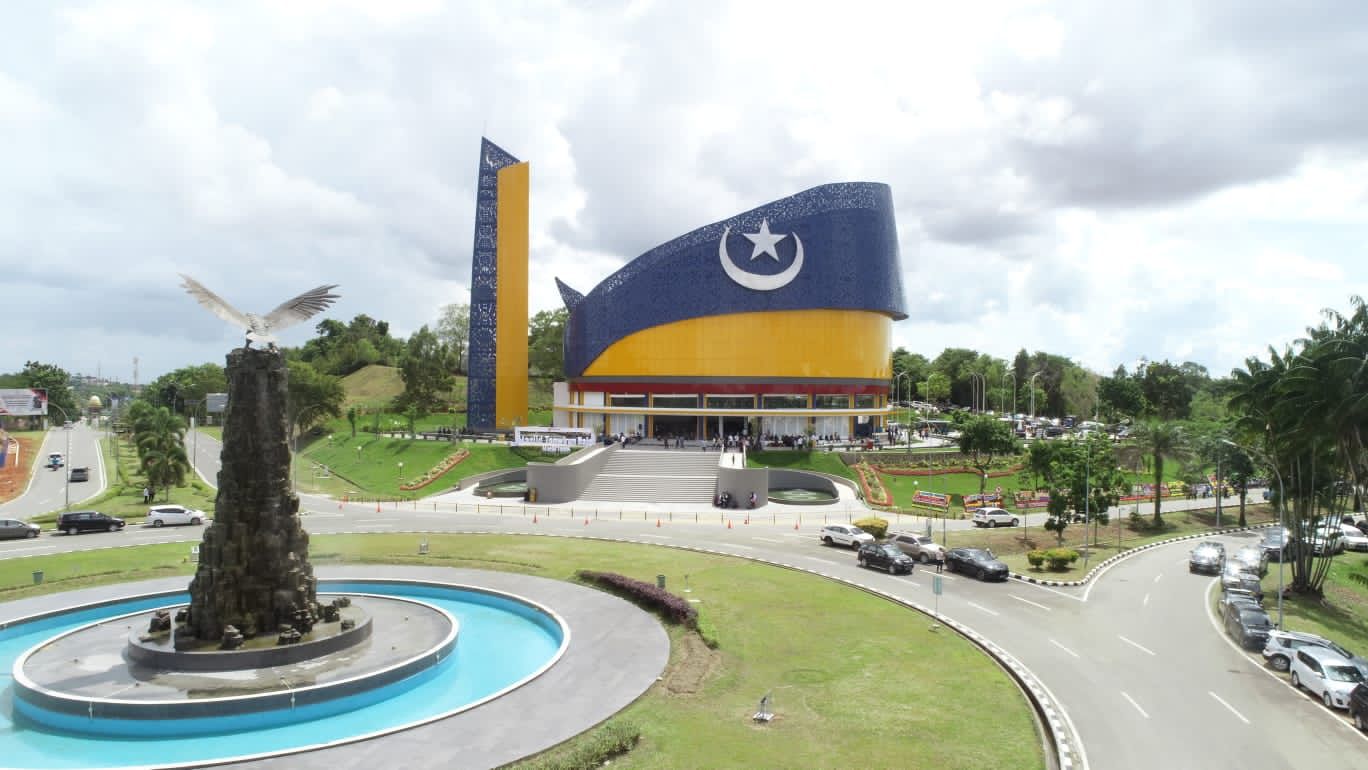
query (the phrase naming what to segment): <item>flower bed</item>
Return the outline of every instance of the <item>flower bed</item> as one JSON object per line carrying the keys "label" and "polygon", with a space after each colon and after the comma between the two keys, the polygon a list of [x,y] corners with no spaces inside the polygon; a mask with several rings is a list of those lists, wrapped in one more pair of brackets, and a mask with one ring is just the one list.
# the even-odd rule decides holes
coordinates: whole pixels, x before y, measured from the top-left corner
{"label": "flower bed", "polygon": [[870,505],[881,506],[889,506],[893,504],[891,495],[884,486],[878,476],[878,471],[866,462],[862,462],[852,467],[855,471],[866,500]]}
{"label": "flower bed", "polygon": [[418,478],[401,484],[400,489],[406,491],[411,491],[420,489],[430,484],[438,478],[446,473],[470,455],[469,449],[460,449],[445,458],[437,465]]}
{"label": "flower bed", "polygon": [[[897,476],[936,476],[945,474],[966,473],[978,474],[977,469],[965,466],[961,466],[941,468],[908,468],[879,465],[873,467],[879,472]],[[992,478],[1012,476],[1018,473],[1024,465],[1004,470],[990,470],[987,475]]]}

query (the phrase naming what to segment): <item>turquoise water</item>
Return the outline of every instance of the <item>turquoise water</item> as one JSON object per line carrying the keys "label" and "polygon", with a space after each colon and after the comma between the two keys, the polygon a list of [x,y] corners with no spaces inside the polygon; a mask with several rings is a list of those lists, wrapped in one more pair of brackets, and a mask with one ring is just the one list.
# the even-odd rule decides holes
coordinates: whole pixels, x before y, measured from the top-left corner
{"label": "turquoise water", "polygon": [[[188,595],[146,597],[13,626],[0,632],[0,768],[70,768],[172,765],[294,750],[313,745],[343,742],[360,735],[387,731],[452,712],[517,683],[550,662],[561,645],[562,631],[552,619],[519,603],[500,597],[441,585],[360,581],[321,581],[321,593],[366,593],[417,599],[449,611],[461,625],[455,652],[440,664],[395,685],[312,707],[317,711],[304,713],[305,720],[285,725],[271,724],[278,715],[267,713],[188,721],[177,728],[169,721],[125,722],[103,728],[117,730],[132,725],[146,736],[90,737],[33,726],[29,720],[15,721],[11,674],[15,659],[27,649],[55,635],[104,618],[188,600]],[[214,733],[176,736],[176,730],[216,730]],[[332,715],[324,712],[344,705],[350,710]],[[301,718],[302,708],[290,716]]]}

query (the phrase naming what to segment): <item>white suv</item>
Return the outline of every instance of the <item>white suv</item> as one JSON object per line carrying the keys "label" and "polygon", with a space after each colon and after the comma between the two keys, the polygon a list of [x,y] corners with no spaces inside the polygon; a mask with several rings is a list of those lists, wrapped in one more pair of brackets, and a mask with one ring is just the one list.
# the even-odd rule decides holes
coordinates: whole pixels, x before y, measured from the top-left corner
{"label": "white suv", "polygon": [[1291,662],[1291,681],[1294,687],[1303,687],[1320,698],[1327,707],[1347,709],[1350,692],[1365,679],[1353,663],[1332,651],[1324,648],[1305,646],[1296,650]]}
{"label": "white suv", "polygon": [[978,527],[1017,526],[1020,520],[1013,514],[1005,509],[993,507],[984,507],[975,511],[972,516],[973,524]]}
{"label": "white suv", "polygon": [[833,524],[822,527],[820,538],[825,545],[843,545],[856,548],[865,543],[871,543],[875,541],[874,537],[857,526],[840,524]]}

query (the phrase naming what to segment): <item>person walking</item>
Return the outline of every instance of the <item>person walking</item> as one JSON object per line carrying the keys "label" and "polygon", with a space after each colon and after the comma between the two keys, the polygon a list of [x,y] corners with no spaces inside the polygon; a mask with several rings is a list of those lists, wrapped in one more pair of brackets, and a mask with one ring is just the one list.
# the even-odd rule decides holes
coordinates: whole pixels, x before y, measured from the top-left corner
{"label": "person walking", "polygon": [[945,551],[943,547],[937,550],[935,563],[936,565],[936,573],[942,573],[945,565]]}
{"label": "person walking", "polygon": [[145,486],[143,490],[143,503],[146,504],[150,502],[151,496],[151,491],[149,486]]}

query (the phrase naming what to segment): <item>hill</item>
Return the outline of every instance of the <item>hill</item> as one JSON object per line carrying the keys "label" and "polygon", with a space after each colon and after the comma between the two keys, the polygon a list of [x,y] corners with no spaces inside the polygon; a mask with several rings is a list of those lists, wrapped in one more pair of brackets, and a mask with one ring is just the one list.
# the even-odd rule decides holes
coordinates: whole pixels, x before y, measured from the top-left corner
{"label": "hill", "polygon": [[344,405],[349,406],[366,404],[373,405],[387,404],[404,391],[404,385],[397,367],[377,365],[369,365],[343,378],[342,384],[346,394]]}

